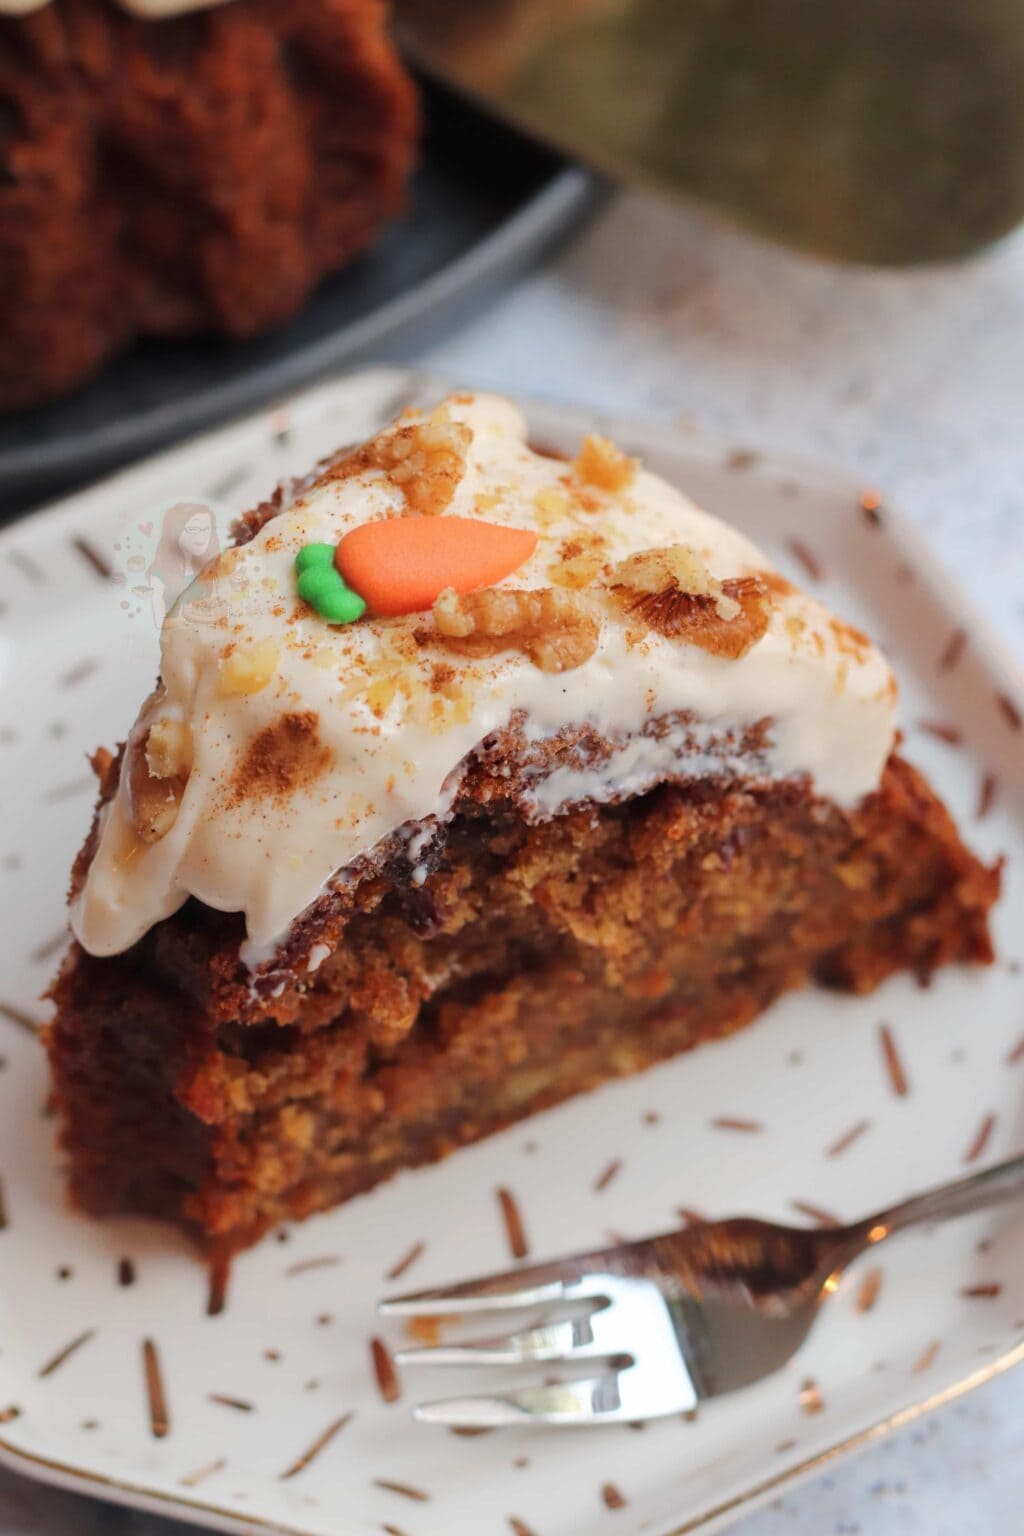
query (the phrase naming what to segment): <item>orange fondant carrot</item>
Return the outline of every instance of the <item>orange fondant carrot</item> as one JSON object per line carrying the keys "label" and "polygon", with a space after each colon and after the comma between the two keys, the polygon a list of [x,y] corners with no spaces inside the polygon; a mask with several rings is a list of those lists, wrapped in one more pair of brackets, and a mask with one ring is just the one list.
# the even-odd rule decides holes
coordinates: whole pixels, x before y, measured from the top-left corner
{"label": "orange fondant carrot", "polygon": [[364,598],[372,615],[393,616],[427,610],[446,587],[465,594],[494,584],[518,569],[532,554],[538,537],[530,531],[453,516],[392,517],[362,525],[344,535],[335,552],[336,566],[347,585]]}

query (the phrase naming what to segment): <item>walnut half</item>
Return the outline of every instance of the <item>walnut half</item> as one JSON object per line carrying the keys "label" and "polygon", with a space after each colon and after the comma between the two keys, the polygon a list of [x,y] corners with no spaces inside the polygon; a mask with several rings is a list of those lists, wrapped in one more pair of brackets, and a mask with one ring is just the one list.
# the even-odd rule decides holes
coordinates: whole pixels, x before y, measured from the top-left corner
{"label": "walnut half", "polygon": [[677,638],[728,659],[738,659],[760,639],[767,629],[770,604],[767,586],[757,575],[720,581],[713,577],[698,552],[686,546],[676,545],[644,551],[622,560],[613,570],[609,584],[614,597],[631,618],[642,620],[648,627],[669,638]]}
{"label": "walnut half", "polygon": [[449,587],[439,596],[432,609],[437,630],[449,647],[469,656],[484,657],[515,647],[523,651],[540,670],[557,673],[572,670],[586,662],[596,649],[600,631],[599,620],[575,593],[547,588],[526,591],[493,588],[460,596]]}
{"label": "walnut half", "polygon": [[452,419],[446,407],[441,406],[424,421],[414,421],[391,428],[345,457],[328,470],[324,478],[328,480],[343,479],[370,469],[381,470],[403,494],[408,512],[415,515],[437,515],[446,511],[465,473],[467,453],[473,436],[469,427]]}

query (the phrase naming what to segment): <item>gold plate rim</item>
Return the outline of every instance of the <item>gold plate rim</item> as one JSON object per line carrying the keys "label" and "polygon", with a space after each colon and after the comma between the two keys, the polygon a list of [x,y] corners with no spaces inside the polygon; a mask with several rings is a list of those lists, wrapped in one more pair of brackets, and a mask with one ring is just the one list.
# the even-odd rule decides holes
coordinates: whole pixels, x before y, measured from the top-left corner
{"label": "gold plate rim", "polygon": [[[914,1402],[786,1468],[679,1525],[663,1531],[660,1536],[690,1536],[759,1504],[769,1495],[796,1482],[828,1464],[861,1449],[994,1380],[1024,1362],[1024,1339],[995,1360],[935,1393]],[[308,1531],[237,1512],[222,1505],[190,1499],[76,1467],[21,1448],[0,1436],[0,1461],[19,1472],[24,1464],[32,1470],[24,1474],[37,1482],[92,1493],[98,1489],[119,1504],[142,1508],[149,1503],[198,1526],[203,1517],[214,1517],[223,1529],[273,1532],[277,1536],[308,1536]]]}

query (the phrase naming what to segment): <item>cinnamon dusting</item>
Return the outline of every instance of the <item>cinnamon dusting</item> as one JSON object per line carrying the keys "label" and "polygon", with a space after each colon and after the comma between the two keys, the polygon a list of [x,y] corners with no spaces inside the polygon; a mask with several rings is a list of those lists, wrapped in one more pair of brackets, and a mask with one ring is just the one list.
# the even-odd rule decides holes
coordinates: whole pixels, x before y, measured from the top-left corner
{"label": "cinnamon dusting", "polygon": [[289,795],[315,781],[331,765],[332,753],[319,737],[319,716],[314,710],[285,713],[277,721],[260,732],[252,741],[232,783],[232,803],[237,804],[245,800]]}

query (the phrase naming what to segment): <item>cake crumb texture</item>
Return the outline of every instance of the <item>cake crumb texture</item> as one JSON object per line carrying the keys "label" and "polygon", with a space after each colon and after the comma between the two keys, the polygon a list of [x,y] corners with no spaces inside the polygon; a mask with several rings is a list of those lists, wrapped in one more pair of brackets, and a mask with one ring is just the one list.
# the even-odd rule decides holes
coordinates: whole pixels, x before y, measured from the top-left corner
{"label": "cake crumb texture", "polygon": [[866,993],[896,969],[924,977],[951,960],[990,961],[987,913],[998,892],[999,871],[985,868],[964,848],[946,811],[915,770],[894,755],[878,791],[849,812],[813,796],[805,784],[709,780],[663,785],[642,796],[532,824],[481,765],[467,776],[450,822],[431,846],[421,884],[401,849],[307,913],[276,970],[257,988],[238,962],[241,920],[191,902],[122,955],[98,960],[74,948],[54,988],[58,1015],[47,1036],[74,1201],[88,1212],[141,1211],[181,1223],[217,1252],[243,1247],[275,1222],[335,1205],[405,1167],[429,1162],[543,1107],[748,1025],[776,996],[810,981]]}

